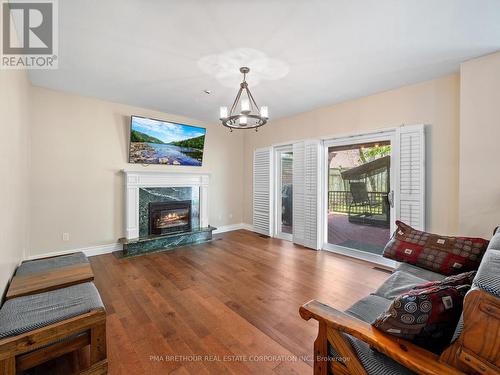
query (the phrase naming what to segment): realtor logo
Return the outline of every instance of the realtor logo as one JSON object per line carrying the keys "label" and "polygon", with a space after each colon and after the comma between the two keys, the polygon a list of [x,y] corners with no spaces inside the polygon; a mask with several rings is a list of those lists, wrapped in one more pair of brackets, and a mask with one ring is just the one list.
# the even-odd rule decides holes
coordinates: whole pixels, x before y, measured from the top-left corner
{"label": "realtor logo", "polygon": [[2,0],[2,28],[1,69],[57,69],[58,42],[57,31],[57,5],[56,0]]}

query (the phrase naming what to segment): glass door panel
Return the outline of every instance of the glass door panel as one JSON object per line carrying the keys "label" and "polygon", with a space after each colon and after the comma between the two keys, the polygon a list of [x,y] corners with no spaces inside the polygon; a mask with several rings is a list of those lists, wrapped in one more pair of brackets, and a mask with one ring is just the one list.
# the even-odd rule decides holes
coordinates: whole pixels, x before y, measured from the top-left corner
{"label": "glass door panel", "polygon": [[328,243],[350,249],[354,249],[378,255],[382,254],[384,248],[390,237],[391,210],[390,201],[390,193],[391,189],[390,172],[391,146],[390,141],[380,141],[346,145],[332,146],[328,148],[328,220],[327,224],[328,234],[327,238]]}
{"label": "glass door panel", "polygon": [[290,148],[276,150],[277,174],[276,172],[277,178],[276,185],[277,189],[276,193],[277,197],[276,201],[277,223],[276,233],[277,237],[291,241],[293,232],[293,153]]}

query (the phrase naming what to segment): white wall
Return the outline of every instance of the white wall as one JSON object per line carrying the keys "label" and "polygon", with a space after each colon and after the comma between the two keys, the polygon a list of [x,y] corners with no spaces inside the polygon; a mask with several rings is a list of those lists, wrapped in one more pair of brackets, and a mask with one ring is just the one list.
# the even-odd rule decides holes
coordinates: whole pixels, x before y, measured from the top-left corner
{"label": "white wall", "polygon": [[500,52],[466,62],[461,65],[460,124],[460,208],[459,212],[460,232],[487,238],[491,237],[493,229],[500,224],[500,88]]}
{"label": "white wall", "polygon": [[459,138],[459,75],[455,74],[433,80],[318,109],[270,122],[257,133],[252,132],[245,135],[244,195],[245,199],[244,220],[248,223],[252,223],[252,157],[254,149],[277,143],[307,138],[363,133],[379,129],[394,127],[404,124],[431,124],[427,131],[427,229],[443,234],[456,234],[458,230],[458,166],[459,152],[458,144]]}
{"label": "white wall", "polygon": [[[33,108],[31,162],[32,181],[30,192],[31,197],[30,214],[30,256],[51,252],[114,243],[124,235],[124,180],[120,169],[184,171],[211,172],[209,199],[209,225],[218,226],[241,223],[242,219],[241,194],[242,190],[243,136],[240,132],[229,133],[218,124],[208,124],[175,115],[59,92],[33,86]],[[128,143],[130,119],[133,114],[207,127],[203,167],[153,166],[144,167],[140,165],[128,164]],[[69,233],[70,241],[62,241],[63,232]]]}
{"label": "white wall", "polygon": [[30,97],[30,85],[25,71],[0,70],[0,180],[0,296],[3,292],[16,267],[22,259],[27,246],[28,236],[27,215],[28,183],[29,138],[28,133]]}

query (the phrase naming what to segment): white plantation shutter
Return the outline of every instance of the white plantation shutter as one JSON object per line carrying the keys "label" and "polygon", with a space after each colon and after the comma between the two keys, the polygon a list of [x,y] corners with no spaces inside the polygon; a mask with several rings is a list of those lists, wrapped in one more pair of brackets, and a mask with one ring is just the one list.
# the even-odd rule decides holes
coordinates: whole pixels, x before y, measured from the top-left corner
{"label": "white plantation shutter", "polygon": [[271,236],[272,222],[272,177],[271,173],[272,169],[272,165],[271,148],[263,148],[254,150],[253,183],[253,228],[255,232],[265,235]]}
{"label": "white plantation shutter", "polygon": [[293,145],[293,232],[293,242],[302,245],[305,243],[305,164],[304,160],[305,150],[305,146],[304,142],[299,142],[294,144]]}
{"label": "white plantation shutter", "polygon": [[320,201],[320,185],[319,181],[320,175],[320,141],[305,141],[293,144],[293,238],[294,242],[314,249],[319,249],[320,245],[319,236],[319,219],[320,211],[319,207]]}
{"label": "white plantation shutter", "polygon": [[320,249],[319,236],[319,224],[321,220],[319,219],[318,215],[320,215],[320,190],[319,192],[320,184],[319,180],[320,176],[320,145],[319,141],[306,141],[305,144],[305,223],[305,246],[315,249]]}
{"label": "white plantation shutter", "polygon": [[397,132],[399,143],[399,198],[397,208],[397,215],[400,220],[419,230],[425,230],[425,137],[423,124],[414,126],[402,126]]}

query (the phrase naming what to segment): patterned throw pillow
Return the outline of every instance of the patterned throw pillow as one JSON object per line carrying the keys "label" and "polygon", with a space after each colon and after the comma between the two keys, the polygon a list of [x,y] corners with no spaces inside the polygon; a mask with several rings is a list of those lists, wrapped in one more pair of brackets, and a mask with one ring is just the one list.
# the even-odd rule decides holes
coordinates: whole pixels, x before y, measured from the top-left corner
{"label": "patterned throw pillow", "polygon": [[457,237],[440,236],[426,232],[419,231],[400,221],[396,221],[397,228],[384,250],[383,256],[400,262],[404,262],[439,273],[446,275],[451,275],[466,271],[477,270],[488,245],[489,241],[479,238]]}
{"label": "patterned throw pillow", "polygon": [[439,285],[426,288],[417,287],[395,298],[389,308],[374,321],[372,325],[382,331],[395,336],[403,338],[431,351],[439,354],[450,342],[461,315],[465,293],[470,289],[470,285],[453,286]]}

